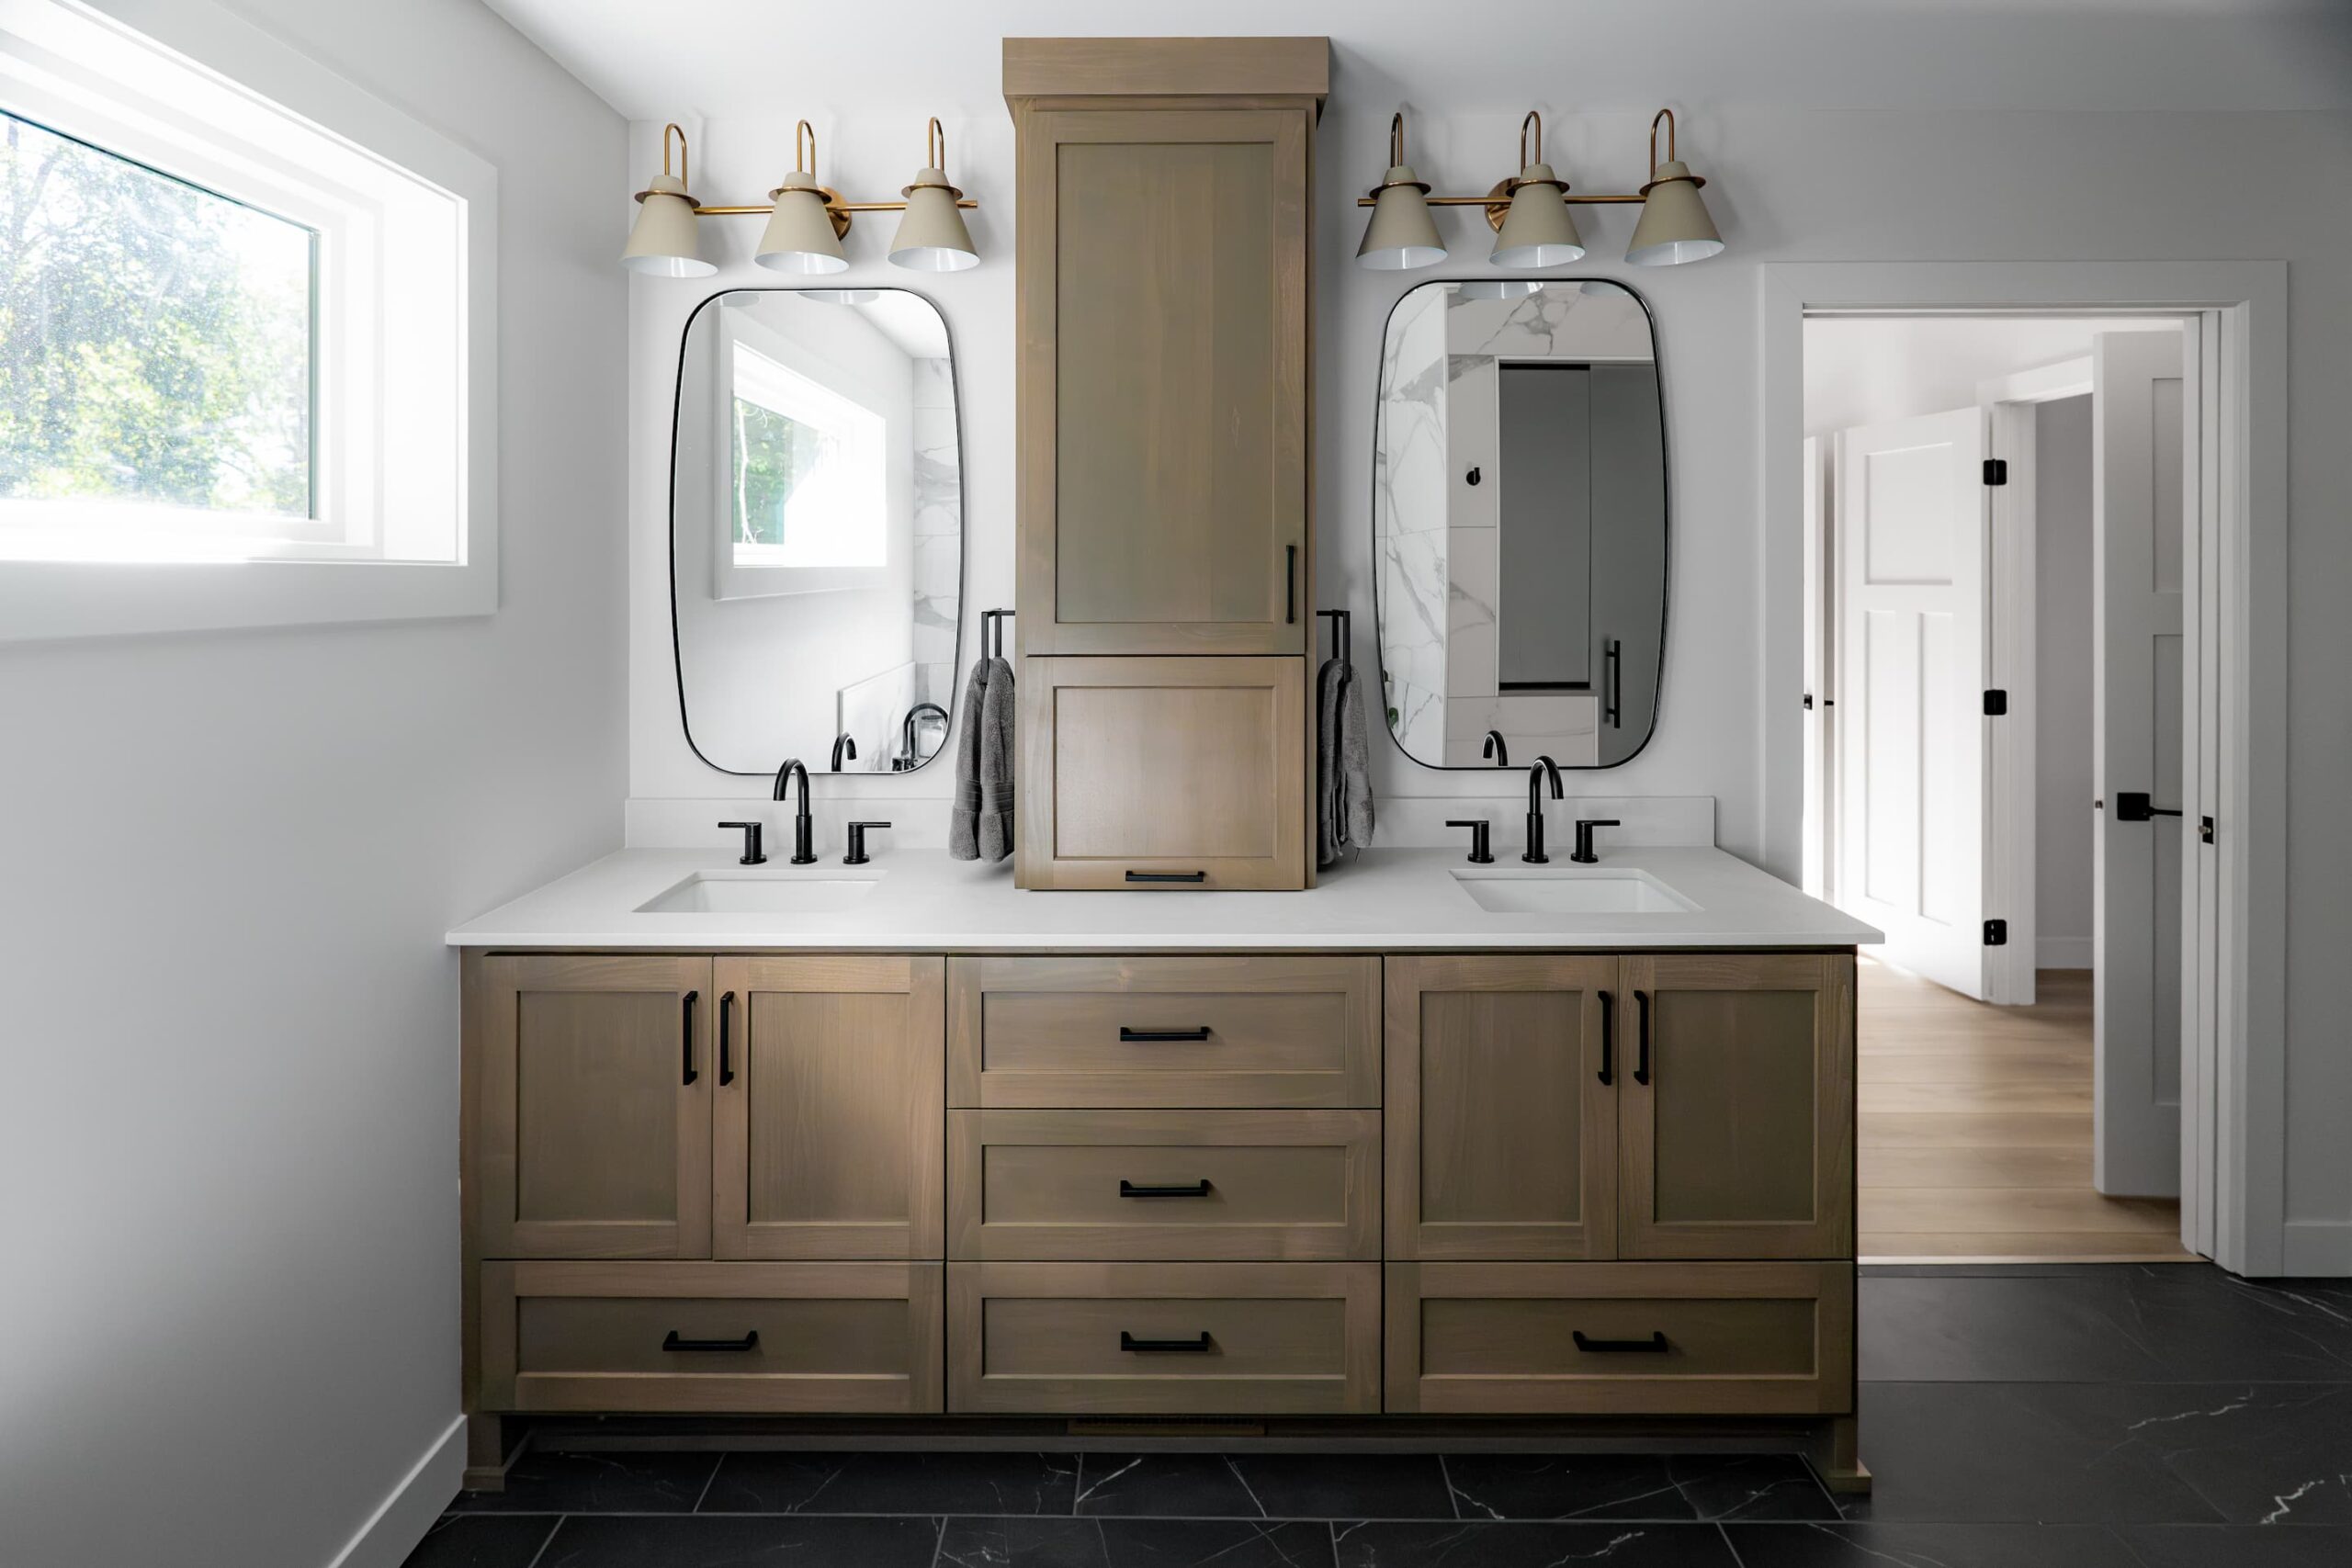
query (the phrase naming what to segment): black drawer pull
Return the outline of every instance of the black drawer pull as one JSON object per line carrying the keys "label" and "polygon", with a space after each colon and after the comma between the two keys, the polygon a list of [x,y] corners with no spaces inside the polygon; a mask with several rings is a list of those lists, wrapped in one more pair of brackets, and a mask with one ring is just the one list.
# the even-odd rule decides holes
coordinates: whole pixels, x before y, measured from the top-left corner
{"label": "black drawer pull", "polygon": [[664,1352],[702,1353],[746,1353],[755,1349],[759,1342],[758,1330],[749,1331],[739,1339],[687,1339],[673,1329],[666,1336],[662,1347]]}
{"label": "black drawer pull", "polygon": [[1612,1339],[1590,1338],[1578,1329],[1571,1333],[1573,1341],[1578,1351],[1592,1353],[1667,1353],[1669,1348],[1667,1336],[1659,1330],[1645,1339]]}
{"label": "black drawer pull", "polygon": [[690,1086],[696,1082],[699,1076],[694,1065],[694,1011],[699,991],[691,989],[683,996],[682,1014],[683,1056],[682,1085]]}
{"label": "black drawer pull", "polygon": [[1170,1029],[1140,1029],[1121,1025],[1118,1038],[1123,1043],[1206,1042],[1212,1033],[1208,1026]]}
{"label": "black drawer pull", "polygon": [[1119,1347],[1123,1352],[1144,1354],[1152,1353],[1206,1353],[1212,1349],[1211,1336],[1204,1330],[1194,1339],[1139,1339],[1127,1331],[1121,1331]]}
{"label": "black drawer pull", "polygon": [[731,1063],[730,1036],[730,1022],[735,993],[731,990],[722,994],[719,1004],[718,1029],[718,1081],[722,1087],[731,1084],[735,1076]]}
{"label": "black drawer pull", "polygon": [[1181,872],[1149,872],[1128,870],[1124,873],[1125,882],[1136,884],[1205,884],[1208,874],[1204,871]]}
{"label": "black drawer pull", "polygon": [[1637,1062],[1634,1077],[1638,1084],[1647,1086],[1651,1080],[1650,1056],[1651,1052],[1650,997],[1647,991],[1637,989],[1634,993],[1636,1003],[1638,1048]]}
{"label": "black drawer pull", "polygon": [[1601,1061],[1597,1080],[1603,1086],[1612,1085],[1613,1078],[1614,998],[1611,991],[1603,989],[1598,993],[1601,1012]]}
{"label": "black drawer pull", "polygon": [[1119,1182],[1120,1195],[1125,1198],[1204,1198],[1211,1194],[1211,1182],[1205,1179],[1186,1185],[1138,1185],[1123,1179]]}
{"label": "black drawer pull", "polygon": [[1297,545],[1288,545],[1286,550],[1285,624],[1295,624],[1297,597],[1296,585],[1298,549]]}

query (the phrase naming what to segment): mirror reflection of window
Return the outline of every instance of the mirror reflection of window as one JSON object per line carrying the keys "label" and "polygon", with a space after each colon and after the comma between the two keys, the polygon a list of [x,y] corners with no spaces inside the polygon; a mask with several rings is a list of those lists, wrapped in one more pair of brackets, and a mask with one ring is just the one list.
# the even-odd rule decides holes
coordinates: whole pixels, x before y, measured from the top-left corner
{"label": "mirror reflection of window", "polygon": [[795,372],[738,341],[733,353],[733,430],[730,535],[734,565],[751,568],[884,567],[889,563],[882,415]]}

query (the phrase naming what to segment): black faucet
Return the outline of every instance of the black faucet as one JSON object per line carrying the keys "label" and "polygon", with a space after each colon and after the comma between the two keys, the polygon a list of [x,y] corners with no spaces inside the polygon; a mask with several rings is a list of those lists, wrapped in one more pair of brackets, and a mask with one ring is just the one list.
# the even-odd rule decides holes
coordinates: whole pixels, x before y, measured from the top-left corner
{"label": "black faucet", "polygon": [[794,825],[794,852],[789,863],[799,865],[814,863],[817,858],[812,850],[812,821],[809,806],[809,782],[808,771],[798,758],[786,760],[776,773],[772,798],[779,802],[786,800],[787,785],[793,775],[797,774],[798,783],[797,807]]}
{"label": "black faucet", "polygon": [[1552,799],[1564,799],[1563,784],[1556,763],[1548,754],[1542,756],[1530,767],[1529,808],[1527,816],[1526,848],[1521,859],[1527,863],[1548,863],[1549,857],[1544,852],[1544,826],[1541,789],[1548,773]]}
{"label": "black faucet", "polygon": [[836,773],[841,772],[843,760],[857,760],[858,750],[852,736],[844,732],[837,736],[831,750],[830,766],[830,771]]}
{"label": "black faucet", "polygon": [[936,703],[924,702],[914,705],[906,715],[902,726],[902,754],[893,764],[893,772],[913,771],[923,761],[915,755],[915,728],[918,718],[926,713],[937,715],[944,730],[950,722],[948,712]]}
{"label": "black faucet", "polygon": [[1504,736],[1498,729],[1490,729],[1487,732],[1481,755],[1494,761],[1497,768],[1508,768],[1510,764],[1507,745]]}
{"label": "black faucet", "polygon": [[1595,864],[1599,859],[1593,845],[1593,829],[1601,827],[1616,827],[1622,825],[1618,819],[1578,819],[1575,825],[1575,846],[1569,858],[1573,862],[1583,864]]}

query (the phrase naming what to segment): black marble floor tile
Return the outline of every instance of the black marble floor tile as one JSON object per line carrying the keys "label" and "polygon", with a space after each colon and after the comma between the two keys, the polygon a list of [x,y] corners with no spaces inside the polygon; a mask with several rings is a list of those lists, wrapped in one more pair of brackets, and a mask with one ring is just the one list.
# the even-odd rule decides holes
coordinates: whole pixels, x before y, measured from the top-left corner
{"label": "black marble floor tile", "polygon": [[816,1454],[760,1451],[727,1453],[700,1506],[704,1513],[1069,1515],[1080,1461],[1073,1455],[1008,1452],[888,1452]]}
{"label": "black marble floor tile", "polygon": [[1017,1517],[948,1518],[940,1540],[936,1568],[1108,1568],[1108,1550],[1100,1525],[1091,1518]]}
{"label": "black marble floor tile", "polygon": [[528,1568],[559,1522],[555,1516],[444,1515],[404,1561],[403,1568]]}
{"label": "black marble floor tile", "polygon": [[2201,1401],[2207,1409],[2242,1393],[2193,1386],[1946,1382],[1863,1383],[1859,1397],[1865,1461],[1874,1474],[1874,1491],[1868,1497],[1841,1499],[1848,1517],[1910,1522],[2215,1523],[2225,1517],[2167,1464],[2143,1435]]}
{"label": "black marble floor tile", "polygon": [[1576,1521],[1500,1522],[1407,1522],[1339,1523],[1332,1528],[1339,1568],[1559,1568],[1587,1561],[1604,1562],[1611,1568],[1738,1568],[1722,1531],[1715,1525]]}
{"label": "black marble floor tile", "polygon": [[526,1450],[509,1470],[503,1492],[462,1493],[450,1506],[452,1511],[472,1513],[648,1513],[693,1511],[719,1461],[717,1453],[662,1451],[591,1452]]}
{"label": "black marble floor tile", "polygon": [[[2172,1390],[2167,1408],[2133,1425],[2127,1439],[2136,1448],[2154,1456],[2213,1506],[2227,1522],[2243,1525],[2352,1524],[2352,1386],[2258,1384],[2250,1386],[2209,1385]],[[2138,1523],[2184,1522],[2144,1515]]]}
{"label": "black marble floor tile", "polygon": [[1264,1517],[1257,1500],[1232,1463],[1223,1455],[1195,1453],[1131,1454],[1088,1452],[1079,1457],[1080,1469],[1075,1506],[1078,1515],[1251,1518]]}
{"label": "black marble floor tile", "polygon": [[1457,1454],[1445,1456],[1444,1472],[1452,1489],[1455,1513],[1463,1519],[1485,1521],[1597,1519],[1697,1520],[1697,1510],[1674,1480],[1664,1457],[1574,1454]]}
{"label": "black marble floor tile", "polygon": [[931,1568],[940,1541],[939,1521],[919,1517],[722,1517],[702,1516],[578,1516],[563,1518],[536,1568]]}
{"label": "black marble floor tile", "polygon": [[2145,1527],[2121,1529],[2119,1534],[2136,1557],[2138,1568],[2343,1568],[2352,1562],[2352,1527],[2280,1525],[2272,1527]]}
{"label": "black marble floor tile", "polygon": [[1446,1519],[1455,1516],[1441,1462],[1435,1455],[1363,1454],[1261,1454],[1231,1455],[1232,1464],[1265,1517],[1285,1519],[1383,1518],[1400,1519]]}
{"label": "black marble floor tile", "polygon": [[1325,1523],[1236,1520],[1104,1518],[1092,1521],[1102,1534],[1107,1568],[1327,1568],[1333,1564],[1330,1528]]}
{"label": "black marble floor tile", "polygon": [[1862,1522],[1839,1524],[1732,1524],[1724,1530],[1742,1568],[2143,1568],[2132,1551],[2107,1527],[2017,1524],[1899,1524]]}
{"label": "black marble floor tile", "polygon": [[1668,1472],[1700,1519],[1719,1521],[1830,1520],[1840,1517],[1838,1506],[1805,1463],[1792,1455],[1679,1455],[1668,1460]]}

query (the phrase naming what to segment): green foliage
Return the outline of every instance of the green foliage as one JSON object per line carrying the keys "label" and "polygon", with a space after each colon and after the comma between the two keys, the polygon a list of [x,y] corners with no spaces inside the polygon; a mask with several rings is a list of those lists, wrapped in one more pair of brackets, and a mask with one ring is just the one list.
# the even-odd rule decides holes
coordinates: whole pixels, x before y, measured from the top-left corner
{"label": "green foliage", "polygon": [[3,114],[6,143],[0,150],[0,497],[141,501],[306,516],[311,511],[311,287],[312,235],[303,229]]}
{"label": "green foliage", "polygon": [[735,473],[734,540],[742,544],[782,545],[785,541],[785,507],[798,481],[816,466],[820,438],[817,432],[782,414],[739,396],[734,399],[733,463]]}

